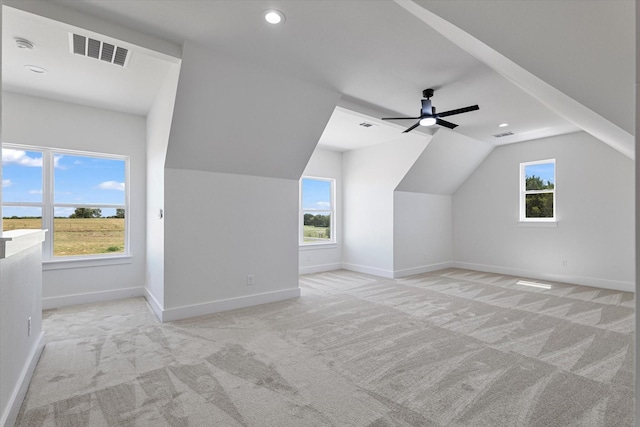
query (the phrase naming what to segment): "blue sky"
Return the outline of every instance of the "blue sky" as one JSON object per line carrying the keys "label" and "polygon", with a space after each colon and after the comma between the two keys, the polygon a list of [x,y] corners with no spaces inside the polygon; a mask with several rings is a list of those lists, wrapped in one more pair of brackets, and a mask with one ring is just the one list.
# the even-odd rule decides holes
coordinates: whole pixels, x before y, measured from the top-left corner
{"label": "blue sky", "polygon": [[304,178],[302,181],[302,210],[329,210],[331,206],[331,181],[319,180]]}
{"label": "blue sky", "polygon": [[[68,155],[55,155],[54,160],[54,191],[56,203],[95,204],[97,208],[104,204],[125,204],[125,164],[124,160],[97,158]],[[42,177],[42,167],[43,157],[41,152],[4,148],[2,152],[2,202],[41,202],[43,186]],[[3,217],[18,216],[41,216],[40,209],[31,207],[26,208],[6,207],[3,210]],[[74,208],[57,208],[55,216],[67,216],[73,212]],[[115,209],[102,209],[103,217],[115,214]]]}
{"label": "blue sky", "polygon": [[541,178],[545,182],[549,181],[555,185],[554,172],[554,163],[545,163],[543,164],[537,164],[529,165],[525,166],[525,173],[526,177],[536,176]]}

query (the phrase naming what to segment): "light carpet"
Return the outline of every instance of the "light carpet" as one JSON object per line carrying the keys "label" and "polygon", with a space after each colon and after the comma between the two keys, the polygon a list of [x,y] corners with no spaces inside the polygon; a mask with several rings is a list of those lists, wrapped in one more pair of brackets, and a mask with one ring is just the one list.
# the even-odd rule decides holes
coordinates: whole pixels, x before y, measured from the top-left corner
{"label": "light carpet", "polygon": [[634,294],[551,282],[548,289],[518,283],[518,278],[456,269],[449,269],[400,279],[386,279],[345,271],[300,276],[302,298],[159,325],[142,298],[45,311],[43,323],[47,342],[18,419],[17,426],[378,426],[545,426],[633,426],[633,356]]}

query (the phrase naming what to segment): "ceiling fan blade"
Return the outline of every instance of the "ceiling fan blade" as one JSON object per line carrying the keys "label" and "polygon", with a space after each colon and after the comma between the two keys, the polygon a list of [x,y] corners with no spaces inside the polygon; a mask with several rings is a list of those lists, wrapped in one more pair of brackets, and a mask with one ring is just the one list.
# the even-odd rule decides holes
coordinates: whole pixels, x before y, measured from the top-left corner
{"label": "ceiling fan blade", "polygon": [[447,116],[459,114],[472,111],[479,110],[479,106],[478,105],[474,105],[468,107],[452,110],[436,114],[437,117],[445,117]]}
{"label": "ceiling fan blade", "polygon": [[432,109],[432,105],[430,99],[422,99],[421,102],[422,102],[421,115],[423,116],[427,115],[431,115],[433,110]]}
{"label": "ceiling fan blade", "polygon": [[397,117],[393,118],[383,118],[380,120],[402,120],[409,119],[416,120],[422,118],[420,117]]}
{"label": "ceiling fan blade", "polygon": [[420,125],[420,122],[419,121],[412,126],[406,129],[403,133],[407,133],[414,129]]}
{"label": "ceiling fan blade", "polygon": [[453,129],[459,125],[437,118],[436,120],[436,124],[446,127],[450,129]]}

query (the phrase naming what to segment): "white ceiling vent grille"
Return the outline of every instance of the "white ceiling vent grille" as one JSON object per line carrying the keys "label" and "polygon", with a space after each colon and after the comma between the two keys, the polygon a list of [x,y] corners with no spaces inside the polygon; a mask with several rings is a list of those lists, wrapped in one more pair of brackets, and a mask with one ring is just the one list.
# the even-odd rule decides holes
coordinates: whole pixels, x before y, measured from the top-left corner
{"label": "white ceiling vent grille", "polygon": [[72,53],[100,60],[123,67],[126,66],[130,57],[129,50],[118,46],[76,34],[70,34],[70,47]]}
{"label": "white ceiling vent grille", "polygon": [[505,133],[494,134],[493,136],[496,138],[500,138],[513,135],[515,134],[512,132],[503,132]]}

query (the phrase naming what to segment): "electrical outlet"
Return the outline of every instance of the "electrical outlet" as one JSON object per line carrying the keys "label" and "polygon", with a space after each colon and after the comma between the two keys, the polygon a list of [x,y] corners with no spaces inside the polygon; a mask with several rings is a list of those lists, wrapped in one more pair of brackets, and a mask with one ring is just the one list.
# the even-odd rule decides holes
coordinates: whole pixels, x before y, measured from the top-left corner
{"label": "electrical outlet", "polygon": [[249,274],[248,276],[247,274],[247,285],[253,285],[254,283],[254,278],[253,274]]}
{"label": "electrical outlet", "polygon": [[562,260],[562,267],[567,267],[568,265],[568,260]]}
{"label": "electrical outlet", "polygon": [[28,331],[28,336],[32,335],[31,334],[31,320],[32,320],[31,316],[29,317],[28,318],[28,328],[27,333]]}

